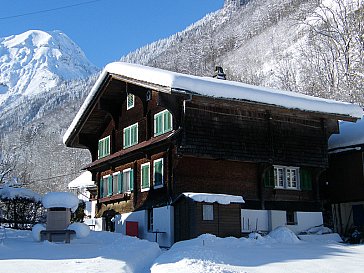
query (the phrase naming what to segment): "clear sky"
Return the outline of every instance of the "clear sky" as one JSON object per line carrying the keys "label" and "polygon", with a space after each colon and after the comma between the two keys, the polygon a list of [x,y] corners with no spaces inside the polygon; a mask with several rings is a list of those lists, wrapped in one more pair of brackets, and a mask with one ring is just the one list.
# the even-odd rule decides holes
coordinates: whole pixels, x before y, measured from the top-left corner
{"label": "clear sky", "polygon": [[4,37],[34,29],[47,31],[54,30],[61,30],[80,46],[90,61],[101,68],[110,62],[117,60],[122,56],[142,46],[180,31],[209,13],[220,9],[223,5],[224,0],[159,0],[155,1],[149,0],[56,0],[0,0],[0,37]]}

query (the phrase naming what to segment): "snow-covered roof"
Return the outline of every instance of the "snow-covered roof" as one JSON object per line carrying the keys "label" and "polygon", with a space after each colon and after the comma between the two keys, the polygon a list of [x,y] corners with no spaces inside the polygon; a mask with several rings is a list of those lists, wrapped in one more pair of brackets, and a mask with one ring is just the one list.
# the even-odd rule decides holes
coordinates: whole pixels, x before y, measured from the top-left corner
{"label": "snow-covered roof", "polygon": [[363,145],[364,143],[364,118],[362,118],[355,123],[343,121],[339,123],[340,132],[339,134],[335,134],[330,137],[328,142],[330,151],[331,150],[336,149],[341,149],[351,147],[355,148],[355,146]]}
{"label": "snow-covered roof", "polygon": [[223,194],[200,193],[199,193],[187,192],[181,194],[197,202],[216,203],[214,202],[221,204],[240,203],[245,203],[242,196],[238,196]]}
{"label": "snow-covered roof", "polygon": [[63,138],[65,144],[76,128],[89,105],[99,91],[100,86],[109,74],[115,74],[144,83],[158,86],[166,92],[186,92],[211,97],[236,100],[244,100],[282,107],[290,109],[297,109],[305,111],[342,115],[354,118],[359,118],[363,115],[363,111],[361,107],[348,103],[325,99],[287,91],[278,90],[236,82],[216,79],[209,77],[201,77],[178,73],[150,67],[134,64],[119,62],[115,62],[109,64],[105,67],[73,121]]}
{"label": "snow-covered roof", "polygon": [[93,182],[92,179],[92,173],[88,171],[85,171],[79,176],[68,184],[68,188],[85,188],[95,186],[94,180]]}
{"label": "snow-covered roof", "polygon": [[5,198],[9,199],[22,198],[33,199],[36,201],[41,201],[42,197],[37,193],[36,193],[31,190],[26,188],[22,188],[5,186],[2,188],[0,188],[0,198]]}
{"label": "snow-covered roof", "polygon": [[71,193],[67,192],[50,192],[43,196],[42,201],[44,207],[48,209],[49,208],[54,208],[58,207],[65,208],[70,208],[73,212],[76,211],[77,207],[78,207],[79,201],[77,196]]}

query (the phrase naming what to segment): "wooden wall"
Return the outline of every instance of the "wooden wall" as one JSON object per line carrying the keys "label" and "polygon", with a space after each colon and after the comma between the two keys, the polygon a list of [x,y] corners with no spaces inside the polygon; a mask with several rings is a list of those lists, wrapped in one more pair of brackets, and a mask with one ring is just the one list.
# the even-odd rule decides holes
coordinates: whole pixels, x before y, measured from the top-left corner
{"label": "wooden wall", "polygon": [[323,119],[306,114],[300,116],[293,111],[282,111],[266,108],[262,106],[245,104],[241,102],[237,105],[233,103],[229,104],[224,104],[211,100],[209,104],[207,99],[201,103],[202,98],[187,103],[184,123],[184,137],[182,141],[180,150],[182,154],[216,158],[257,162],[264,162],[292,166],[307,166],[326,167],[328,163],[327,146],[328,133]]}
{"label": "wooden wall", "polygon": [[327,192],[326,196],[327,196],[332,203],[348,202],[353,201],[359,201],[364,200],[364,180],[363,151],[349,151],[351,152],[331,154],[329,162],[330,164],[328,172],[328,184],[325,188]]}
{"label": "wooden wall", "polygon": [[[241,209],[240,204],[235,204],[223,205],[216,203],[210,204],[203,202],[195,202],[188,198],[182,198],[174,204],[174,210],[175,242],[185,240],[197,237],[202,234],[209,233],[221,237],[226,237],[230,236],[241,237]],[[213,206],[214,219],[209,221],[203,220],[203,210],[202,208],[205,204]]]}

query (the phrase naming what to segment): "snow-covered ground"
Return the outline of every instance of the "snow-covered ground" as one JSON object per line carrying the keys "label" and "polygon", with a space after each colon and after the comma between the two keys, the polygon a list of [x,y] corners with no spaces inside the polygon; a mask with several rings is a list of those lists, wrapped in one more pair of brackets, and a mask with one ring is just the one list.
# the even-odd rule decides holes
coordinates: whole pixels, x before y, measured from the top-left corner
{"label": "snow-covered ground", "polygon": [[249,238],[219,238],[212,235],[203,235],[195,239],[176,243],[170,250],[162,252],[155,243],[124,236],[118,233],[92,232],[88,238],[72,240],[71,244],[43,242],[39,243],[32,240],[30,232],[7,230],[5,239],[1,242],[1,230],[0,234],[0,272],[10,273],[15,272],[114,272],[159,273],[172,272],[205,273],[266,272],[272,273],[279,272],[318,272],[322,273],[349,272],[363,272],[364,264],[364,245],[348,245],[337,243],[335,235],[325,235],[305,236],[305,240],[299,240],[285,229],[279,230],[267,237],[262,237],[254,234]]}

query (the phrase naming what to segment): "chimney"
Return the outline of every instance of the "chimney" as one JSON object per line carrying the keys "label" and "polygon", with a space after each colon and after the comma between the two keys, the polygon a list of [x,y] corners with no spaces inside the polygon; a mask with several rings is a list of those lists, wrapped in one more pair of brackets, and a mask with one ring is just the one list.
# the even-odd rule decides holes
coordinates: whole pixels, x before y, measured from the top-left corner
{"label": "chimney", "polygon": [[215,67],[215,71],[213,77],[214,78],[220,79],[222,80],[226,80],[226,74],[224,72],[222,67],[221,66],[217,66]]}

